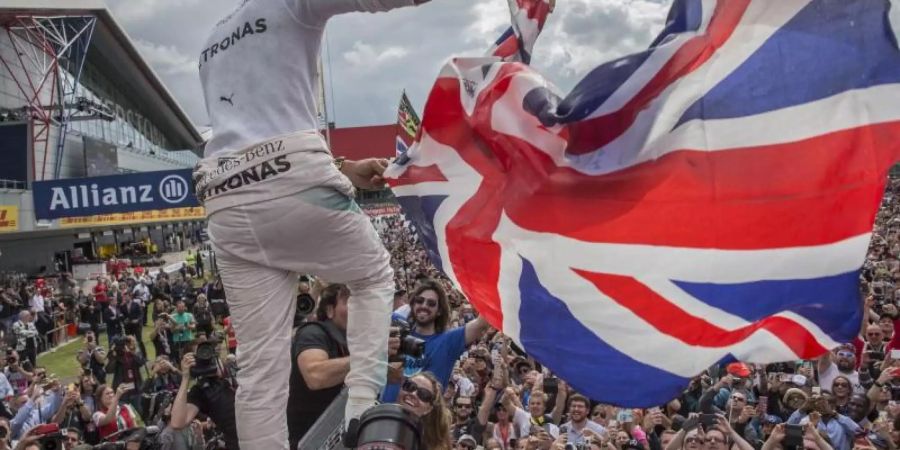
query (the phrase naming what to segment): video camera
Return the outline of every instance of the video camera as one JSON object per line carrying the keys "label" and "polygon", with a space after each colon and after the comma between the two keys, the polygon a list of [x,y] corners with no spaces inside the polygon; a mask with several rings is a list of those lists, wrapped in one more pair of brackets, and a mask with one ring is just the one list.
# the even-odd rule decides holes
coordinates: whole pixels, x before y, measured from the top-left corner
{"label": "video camera", "polygon": [[403,361],[403,356],[407,355],[415,358],[419,358],[424,354],[425,346],[425,341],[419,338],[410,335],[411,328],[407,321],[397,318],[393,318],[391,326],[399,330],[391,333],[391,337],[400,337],[400,348],[396,357],[390,359],[392,362]]}
{"label": "video camera", "polygon": [[218,374],[218,356],[216,348],[218,341],[206,341],[198,344],[194,353],[195,361],[195,365],[190,369],[190,373],[193,378],[201,378],[214,376]]}
{"label": "video camera", "polygon": [[295,311],[294,328],[305,322],[306,318],[315,311],[316,305],[315,299],[310,295],[306,293],[302,293],[297,296],[297,302]]}

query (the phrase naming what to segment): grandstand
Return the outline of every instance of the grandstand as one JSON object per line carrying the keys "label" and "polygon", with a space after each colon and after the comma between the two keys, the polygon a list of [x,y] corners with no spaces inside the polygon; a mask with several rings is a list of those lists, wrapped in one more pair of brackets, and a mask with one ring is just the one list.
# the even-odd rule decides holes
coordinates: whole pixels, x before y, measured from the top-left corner
{"label": "grandstand", "polygon": [[200,133],[142,56],[101,0],[8,0],[0,4],[0,252],[0,270],[36,271],[41,267],[50,267],[62,254],[67,261],[73,254],[96,258],[103,246],[122,246],[142,242],[161,247],[178,240],[186,240],[202,226],[202,211],[172,211],[162,214],[46,220],[35,219],[34,182],[188,168],[196,163],[203,140]]}

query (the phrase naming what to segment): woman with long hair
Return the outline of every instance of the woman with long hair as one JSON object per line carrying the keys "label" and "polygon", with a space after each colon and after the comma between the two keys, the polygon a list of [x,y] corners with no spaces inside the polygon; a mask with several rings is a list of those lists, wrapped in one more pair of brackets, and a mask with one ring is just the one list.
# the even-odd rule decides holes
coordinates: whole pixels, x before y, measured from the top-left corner
{"label": "woman with long hair", "polygon": [[98,428],[101,440],[117,432],[132,428],[143,426],[142,419],[132,406],[125,402],[121,401],[123,396],[135,387],[122,384],[115,390],[106,385],[102,385],[97,388],[95,394],[95,401],[97,408],[93,415],[93,422]]}
{"label": "woman with long hair", "polygon": [[434,375],[429,372],[423,372],[403,381],[397,400],[397,404],[420,418],[423,431],[421,447],[431,450],[451,450],[450,428],[451,424],[449,413],[445,407],[440,384]]}
{"label": "woman with long hair", "polygon": [[838,375],[834,380],[832,386],[832,392],[835,398],[837,409],[842,414],[847,414],[847,408],[850,398],[853,393],[853,389],[852,384],[849,378],[843,375]]}

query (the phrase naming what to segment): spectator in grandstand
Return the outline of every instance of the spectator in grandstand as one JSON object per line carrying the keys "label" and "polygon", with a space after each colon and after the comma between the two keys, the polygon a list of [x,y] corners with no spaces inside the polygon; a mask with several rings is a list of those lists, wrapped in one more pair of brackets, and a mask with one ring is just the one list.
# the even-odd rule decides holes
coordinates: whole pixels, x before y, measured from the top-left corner
{"label": "spectator in grandstand", "polygon": [[173,355],[173,350],[174,344],[171,331],[172,326],[170,316],[166,313],[162,313],[154,320],[154,328],[151,339],[154,346],[156,356],[157,355],[163,355],[171,358]]}
{"label": "spectator in grandstand", "polygon": [[217,276],[214,283],[209,285],[206,293],[212,312],[216,320],[220,321],[229,315],[224,286],[222,284],[221,278]]}
{"label": "spectator in grandstand", "polygon": [[79,441],[91,423],[92,415],[91,409],[85,405],[82,399],[80,388],[78,385],[74,385],[74,389],[66,390],[63,396],[63,400],[60,407],[50,422],[57,424],[64,429],[77,431]]}
{"label": "spectator in grandstand", "polygon": [[81,365],[82,369],[93,376],[101,383],[106,383],[106,372],[105,367],[107,363],[107,356],[104,350],[98,343],[94,333],[91,331],[85,334],[85,341],[84,348],[76,354],[76,358]]}
{"label": "spectator in grandstand", "polygon": [[213,323],[214,317],[205,294],[199,294],[195,305],[193,306],[192,311],[193,316],[196,323],[196,331],[205,333],[207,336],[211,336],[214,328]]}
{"label": "spectator in grandstand", "polygon": [[440,384],[435,376],[428,372],[421,372],[413,377],[404,379],[397,400],[397,404],[420,418],[423,429],[421,441],[424,448],[436,450],[450,450],[450,416],[443,402],[442,389]]}
{"label": "spectator in grandstand", "polygon": [[94,424],[98,429],[101,440],[119,431],[137,427],[142,425],[142,419],[132,405],[121,400],[127,393],[134,389],[134,385],[122,384],[116,389],[106,385],[102,385],[97,388],[95,395],[95,401],[97,405],[97,409],[92,418]]}
{"label": "spectator in grandstand", "polygon": [[[444,289],[437,281],[426,281],[416,289],[411,297],[411,309],[408,319],[412,328],[411,335],[425,341],[425,352],[420,358],[404,354],[405,361],[403,367],[405,376],[411,376],[423,371],[433,372],[441,385],[449,383],[454,363],[465,351],[466,347],[482,337],[490,327],[482,317],[464,326],[448,330],[451,312]],[[382,398],[388,402],[395,400],[399,389],[398,384],[388,384]]]}
{"label": "spectator in grandstand", "polygon": [[142,355],[146,357],[147,353],[143,340],[143,333],[144,313],[143,308],[139,302],[135,301],[129,293],[123,294],[124,303],[121,308],[124,334],[134,338]]}
{"label": "spectator in grandstand", "polygon": [[124,317],[119,307],[119,303],[118,296],[111,295],[109,300],[104,308],[102,313],[104,322],[106,326],[106,330],[109,348],[112,348],[114,339],[119,336],[123,336],[124,333],[123,326]]}
{"label": "spectator in grandstand", "polygon": [[12,332],[16,340],[16,344],[15,349],[24,360],[29,362],[31,366],[35,366],[38,346],[39,334],[34,323],[33,314],[27,310],[19,312],[19,320],[13,324]]}
{"label": "spectator in grandstand", "polygon": [[196,322],[192,314],[186,310],[185,300],[176,300],[176,313],[170,317],[170,323],[172,326],[174,347],[173,348],[172,357],[176,360],[184,355],[184,350],[194,339],[194,331],[196,327]]}

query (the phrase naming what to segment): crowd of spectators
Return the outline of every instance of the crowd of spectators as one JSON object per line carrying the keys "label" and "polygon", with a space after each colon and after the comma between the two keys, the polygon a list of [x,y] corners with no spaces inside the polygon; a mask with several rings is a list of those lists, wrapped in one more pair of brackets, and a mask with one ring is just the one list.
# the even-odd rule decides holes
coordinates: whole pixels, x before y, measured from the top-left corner
{"label": "crowd of spectators", "polygon": [[[430,450],[552,450],[897,450],[900,438],[900,178],[892,178],[877,216],[872,241],[859,283],[864,312],[860,336],[814,361],[794,361],[762,365],[737,362],[712,367],[695,377],[680,396],[654,408],[625,408],[599,403],[579,394],[481,319],[464,297],[429,261],[412,225],[400,215],[377,216],[372,221],[391,254],[397,282],[389,380],[382,401],[397,403],[422,418],[424,445]],[[237,448],[233,407],[237,366],[234,354],[239,342],[231,329],[224,287],[212,273],[203,282],[191,276],[203,270],[190,266],[170,275],[119,266],[84,290],[67,274],[33,280],[17,274],[0,274],[0,319],[5,357],[0,363],[0,448],[40,448],[49,436],[71,446],[120,439],[135,444],[151,433],[163,449]],[[299,319],[292,358],[298,362],[292,377],[288,421],[295,444],[340,390],[342,377],[331,380],[322,373],[345,375],[350,363],[340,337],[346,330],[346,302],[353,300],[350,290],[310,276],[301,280],[298,295],[314,299],[317,311]],[[37,355],[59,340],[53,328],[72,322],[85,337],[74,362],[81,368],[78,378],[67,385],[38,364]],[[408,354],[397,344],[397,329],[424,341],[423,354]]]}

